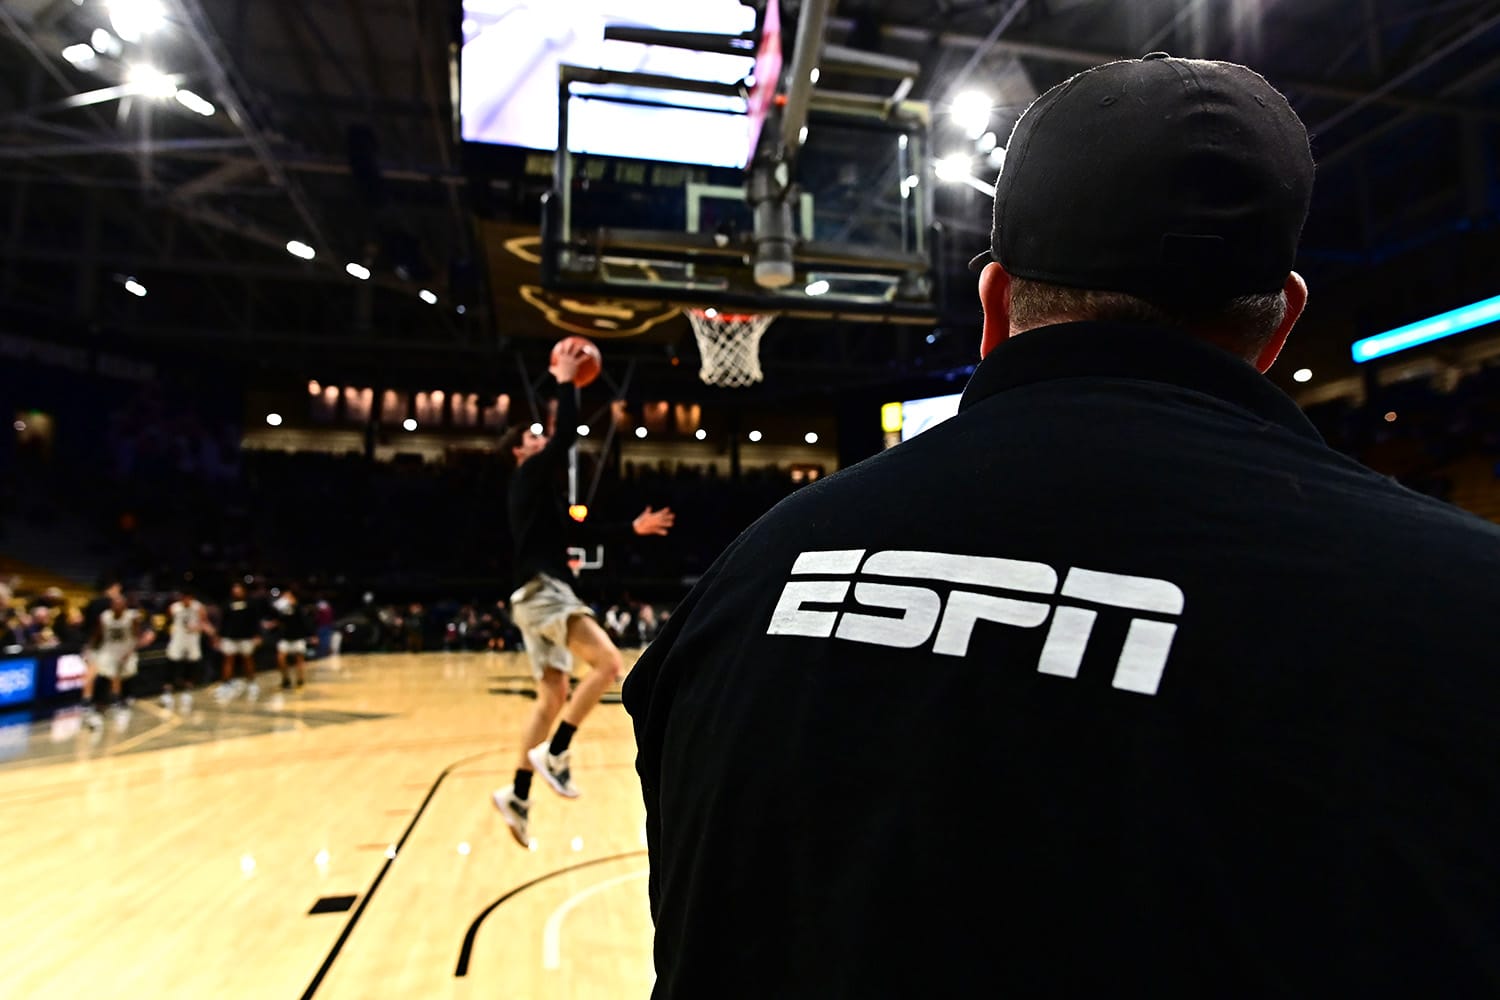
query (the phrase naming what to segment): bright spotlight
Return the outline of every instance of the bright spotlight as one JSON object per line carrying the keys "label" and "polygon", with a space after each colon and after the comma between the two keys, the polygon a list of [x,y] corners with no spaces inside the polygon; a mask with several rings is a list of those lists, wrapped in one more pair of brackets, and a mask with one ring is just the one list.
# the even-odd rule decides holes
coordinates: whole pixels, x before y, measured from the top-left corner
{"label": "bright spotlight", "polygon": [[461,304],[456,307],[457,314],[461,316],[466,314],[467,310],[465,305]]}
{"label": "bright spotlight", "polygon": [[283,420],[282,416],[278,413],[273,412],[266,414],[265,421],[270,427],[278,427],[282,424]]}
{"label": "bright spotlight", "polygon": [[159,0],[108,0],[106,5],[111,25],[120,38],[129,43],[138,43],[145,36],[160,30],[166,22],[166,12]]}
{"label": "bright spotlight", "polygon": [[98,54],[115,57],[122,53],[123,47],[119,39],[105,29],[99,28],[93,31],[90,37],[90,45]]}
{"label": "bright spotlight", "polygon": [[591,430],[588,424],[579,424],[576,429],[579,436],[584,437],[589,436]]}
{"label": "bright spotlight", "polygon": [[939,180],[947,182],[955,182],[960,181],[971,176],[971,161],[969,155],[962,153],[953,153],[938,159],[934,165],[934,171]]}
{"label": "bright spotlight", "polygon": [[707,431],[701,428],[696,430],[694,435],[695,439],[701,442],[707,439]]}
{"label": "bright spotlight", "polygon": [[426,303],[430,305],[435,305],[438,301],[437,295],[428,289],[422,289],[419,293],[419,297]]}
{"label": "bright spotlight", "polygon": [[815,432],[808,432],[804,437],[805,442],[810,445],[814,445],[818,443],[819,439],[819,435]]}
{"label": "bright spotlight", "polygon": [[408,417],[403,421],[402,425],[405,430],[409,432],[414,432],[418,427],[417,421],[413,418]]}
{"label": "bright spotlight", "polygon": [[289,253],[303,260],[312,260],[316,255],[315,250],[309,245],[301,241],[293,239],[286,244],[286,248]]}
{"label": "bright spotlight", "polygon": [[802,126],[799,133],[799,144],[805,144],[809,134],[809,128],[806,126]]}
{"label": "bright spotlight", "polygon": [[179,104],[191,111],[203,117],[212,117],[216,111],[215,105],[194,92],[186,89],[180,89],[176,91],[175,97]]}
{"label": "bright spotlight", "polygon": [[126,74],[126,80],[134,92],[140,95],[156,98],[170,98],[175,96],[177,92],[176,78],[147,63],[138,63],[130,66]]}
{"label": "bright spotlight", "polygon": [[648,436],[648,432],[646,428],[642,426],[638,426],[634,432],[637,439],[644,439]]}
{"label": "bright spotlight", "polygon": [[1309,382],[1313,376],[1311,369],[1303,368],[1296,371],[1293,375],[1294,382],[1303,383]]}
{"label": "bright spotlight", "polygon": [[977,139],[988,130],[992,111],[993,101],[990,95],[977,91],[965,91],[954,98],[951,107],[951,115],[955,123],[960,126],[971,139]]}
{"label": "bright spotlight", "polygon": [[93,47],[87,44],[80,43],[67,46],[61,52],[64,59],[77,68],[83,70],[89,70],[97,66],[97,55]]}
{"label": "bright spotlight", "polygon": [[538,436],[542,435],[544,432],[544,428],[542,424],[538,422],[531,424],[529,429],[532,434]]}
{"label": "bright spotlight", "polygon": [[134,296],[143,298],[147,295],[147,291],[146,287],[134,278],[128,278],[124,283],[125,290]]}
{"label": "bright spotlight", "polygon": [[761,441],[763,437],[762,433],[758,430],[751,430],[748,435],[748,439],[753,443],[757,443]]}
{"label": "bright spotlight", "polygon": [[719,313],[715,308],[710,307],[704,310],[705,317],[709,319],[714,319],[718,317]]}
{"label": "bright spotlight", "polygon": [[816,84],[819,82],[821,74],[820,69],[815,67],[811,70],[810,77],[810,83]]}
{"label": "bright spotlight", "polygon": [[807,285],[805,291],[807,295],[816,297],[826,294],[831,288],[830,283],[826,280],[819,279]]}
{"label": "bright spotlight", "polygon": [[346,273],[360,280],[368,280],[371,276],[371,271],[366,267],[358,263],[351,262],[346,265]]}

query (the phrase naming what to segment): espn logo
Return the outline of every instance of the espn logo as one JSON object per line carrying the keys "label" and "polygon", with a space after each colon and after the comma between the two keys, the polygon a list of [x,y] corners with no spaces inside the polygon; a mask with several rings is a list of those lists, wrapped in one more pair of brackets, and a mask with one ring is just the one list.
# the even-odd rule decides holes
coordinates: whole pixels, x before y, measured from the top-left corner
{"label": "espn logo", "polygon": [[[1020,628],[1038,628],[1050,622],[1037,668],[1040,673],[1076,679],[1098,615],[1096,610],[1059,603],[1059,598],[1159,617],[1133,617],[1117,662],[1113,687],[1152,696],[1157,692],[1178,626],[1173,620],[1182,614],[1185,595],[1170,581],[1071,568],[1059,584],[1058,572],[1047,564],[990,557],[906,550],[885,550],[868,554],[862,550],[807,551],[797,557],[766,634],[840,639],[894,648],[917,649],[931,641],[934,654],[961,657],[967,654],[975,625],[983,620]],[[852,591],[856,607],[900,613],[896,616],[863,614],[853,610],[814,610],[807,605],[844,605]],[[878,581],[882,577],[953,584],[945,599],[937,589]],[[1031,600],[985,592],[990,590],[1035,595],[1046,600]],[[877,580],[850,579],[855,573]],[[835,579],[796,579],[813,576]]]}

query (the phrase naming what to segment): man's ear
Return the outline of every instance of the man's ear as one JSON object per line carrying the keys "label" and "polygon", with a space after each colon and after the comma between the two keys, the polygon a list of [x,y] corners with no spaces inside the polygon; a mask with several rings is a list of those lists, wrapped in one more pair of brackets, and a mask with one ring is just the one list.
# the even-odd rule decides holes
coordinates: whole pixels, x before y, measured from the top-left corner
{"label": "man's ear", "polygon": [[987,357],[993,350],[1010,337],[1010,301],[1011,277],[997,261],[987,265],[980,274],[978,291],[984,315],[982,338],[980,351],[981,359]]}
{"label": "man's ear", "polygon": [[1287,305],[1285,317],[1253,363],[1257,369],[1264,374],[1272,367],[1284,346],[1292,329],[1303,313],[1307,304],[1309,292],[1305,281],[1296,271],[1289,273],[1283,289]]}

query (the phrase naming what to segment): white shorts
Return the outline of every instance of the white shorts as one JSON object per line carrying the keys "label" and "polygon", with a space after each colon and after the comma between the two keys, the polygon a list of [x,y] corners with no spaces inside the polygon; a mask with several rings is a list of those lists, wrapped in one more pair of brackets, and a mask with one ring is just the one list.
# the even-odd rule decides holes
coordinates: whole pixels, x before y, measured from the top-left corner
{"label": "white shorts", "polygon": [[287,655],[301,655],[305,656],[307,651],[307,643],[305,639],[285,640],[278,640],[277,647],[279,653]]}
{"label": "white shorts", "polygon": [[531,663],[534,677],[540,680],[546,667],[571,675],[573,669],[573,658],[567,647],[567,634],[570,621],[577,616],[595,617],[593,611],[579,599],[568,585],[545,574],[539,574],[511,595],[512,617],[523,638]]}
{"label": "white shorts", "polygon": [[202,654],[200,636],[196,634],[175,634],[170,637],[166,653],[168,659],[174,661],[185,661],[196,662],[201,660]]}
{"label": "white shorts", "polygon": [[222,654],[226,656],[250,656],[254,654],[256,647],[256,639],[241,639],[221,638],[219,647]]}
{"label": "white shorts", "polygon": [[100,675],[110,679],[134,677],[138,671],[138,657],[134,649],[110,648],[106,647],[94,651],[94,662]]}

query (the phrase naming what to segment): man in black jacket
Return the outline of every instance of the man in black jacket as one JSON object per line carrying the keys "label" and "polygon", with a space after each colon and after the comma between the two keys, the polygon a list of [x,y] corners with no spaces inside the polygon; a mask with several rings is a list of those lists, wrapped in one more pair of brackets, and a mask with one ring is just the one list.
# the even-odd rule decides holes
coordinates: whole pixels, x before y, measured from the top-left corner
{"label": "man in black jacket", "polygon": [[1328,449],[1294,404],[1264,377],[1307,301],[1292,266],[1314,179],[1306,131],[1283,97],[1249,69],[1154,55],[1085,72],[1039,98],[1016,126],[996,196],[992,249],[981,258],[982,360],[953,420],[787,499],[721,556],[625,682],[648,818],[659,997],[1500,995],[1500,677],[1494,650],[1500,529],[1403,488]]}
{"label": "man in black jacket", "polygon": [[[566,555],[570,538],[666,535],[676,519],[670,509],[647,509],[627,525],[588,526],[572,522],[558,484],[577,438],[577,398],[573,383],[583,356],[582,348],[566,345],[553,359],[549,370],[559,385],[552,437],[535,434],[529,429],[512,433],[503,444],[516,463],[508,494],[508,516],[516,554],[515,576],[520,588],[511,595],[514,622],[520,631],[537,683],[537,701],[524,731],[521,756],[513,785],[492,792],[492,799],[517,843],[529,847],[529,793],[533,775],[538,773],[557,794],[570,799],[580,795],[571,775],[571,738],[610,685],[623,675],[623,662],[617,648],[567,582],[573,575]],[[575,658],[590,664],[591,670],[569,696],[569,682]],[[545,738],[560,715],[561,721],[549,742]]]}

